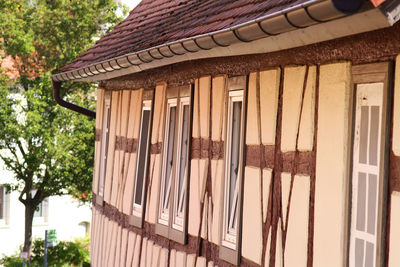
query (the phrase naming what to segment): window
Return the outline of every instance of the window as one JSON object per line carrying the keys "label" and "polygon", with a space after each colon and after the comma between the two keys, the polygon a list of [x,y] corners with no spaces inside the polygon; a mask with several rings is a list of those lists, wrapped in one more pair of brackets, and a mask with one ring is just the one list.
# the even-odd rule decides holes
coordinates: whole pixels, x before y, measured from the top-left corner
{"label": "window", "polygon": [[[44,224],[48,222],[48,210],[49,202],[48,198],[45,198],[36,208],[33,215],[33,223],[37,225]],[[32,190],[31,191],[32,198],[34,197],[37,191],[36,189]]]}
{"label": "window", "polygon": [[7,194],[6,189],[5,187],[0,185],[0,226],[4,226],[8,224],[9,202],[9,194]]}
{"label": "window", "polygon": [[233,264],[238,265],[240,259],[241,207],[243,172],[243,158],[244,136],[244,122],[245,112],[244,90],[246,87],[246,77],[242,76],[241,77],[231,78],[228,81],[228,95],[226,135],[225,164],[224,194],[223,209],[223,215],[221,237],[220,258]]}
{"label": "window", "polygon": [[354,125],[351,191],[351,209],[349,267],[369,267],[382,266],[384,257],[384,223],[385,213],[383,201],[386,197],[387,180],[385,170],[385,151],[388,141],[386,128],[388,124],[387,89],[389,69],[388,63],[353,66],[353,77],[355,93],[355,114]]}
{"label": "window", "polygon": [[174,192],[173,222],[172,227],[180,231],[183,231],[184,216],[185,216],[184,204],[186,201],[186,194],[188,175],[188,156],[189,146],[188,148],[189,140],[189,97],[181,99],[179,111],[178,138],[177,149],[176,178]]}
{"label": "window", "polygon": [[34,217],[37,218],[44,218],[46,222],[47,221],[48,213],[48,198],[45,198],[37,207],[34,213]]}
{"label": "window", "polygon": [[165,118],[165,123],[163,149],[162,170],[158,216],[156,228],[157,233],[181,243],[186,243],[186,228],[187,198],[189,171],[189,156],[191,120],[191,108],[190,97],[191,89],[188,85],[177,89],[172,89],[172,95],[175,96],[173,93],[179,94],[179,97],[171,97],[167,99]]}
{"label": "window", "polygon": [[143,217],[145,197],[145,192],[149,152],[151,124],[151,116],[152,100],[144,100],[142,106],[139,139],[138,138],[137,162],[134,188],[133,199],[133,208],[132,215],[130,221],[131,224],[141,228],[143,225]]}
{"label": "window", "polygon": [[98,182],[98,194],[96,197],[96,202],[101,205],[103,205],[104,191],[105,178],[107,162],[108,147],[109,137],[110,119],[111,107],[111,91],[106,91],[104,95],[104,102],[102,126],[101,142],[100,153],[100,162]]}

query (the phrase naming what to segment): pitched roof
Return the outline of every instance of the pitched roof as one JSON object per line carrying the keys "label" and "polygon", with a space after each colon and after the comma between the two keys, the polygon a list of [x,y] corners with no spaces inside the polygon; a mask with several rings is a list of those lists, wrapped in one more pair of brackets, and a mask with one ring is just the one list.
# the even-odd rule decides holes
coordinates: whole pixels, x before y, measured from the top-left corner
{"label": "pitched roof", "polygon": [[72,62],[63,67],[60,71],[64,72],[79,69],[96,63],[132,53],[167,43],[195,36],[225,29],[254,20],[260,17],[275,13],[285,9],[312,1],[308,0],[238,0],[234,1],[230,0],[143,0],[136,8],[132,10],[127,18],[119,24],[107,35],[98,40],[94,46],[80,55]]}

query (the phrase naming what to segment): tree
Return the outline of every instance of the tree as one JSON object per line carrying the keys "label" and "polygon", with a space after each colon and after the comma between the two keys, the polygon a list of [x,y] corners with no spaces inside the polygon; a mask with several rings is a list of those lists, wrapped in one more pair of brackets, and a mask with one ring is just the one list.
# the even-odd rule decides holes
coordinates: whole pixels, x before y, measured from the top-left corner
{"label": "tree", "polygon": [[[89,201],[90,197],[93,166],[94,144],[94,121],[84,116],[65,109],[57,105],[53,99],[50,75],[75,58],[79,53],[93,45],[94,40],[109,31],[110,27],[123,19],[117,14],[126,15],[126,9],[109,0],[0,0],[0,50],[12,57],[20,77],[13,81],[6,80],[4,73],[0,79],[0,157],[7,169],[13,172],[16,181],[6,185],[8,190],[20,192],[19,200],[25,207],[25,236],[23,250],[30,251],[32,240],[32,223],[34,211],[45,198],[56,195],[71,194],[83,201]],[[90,108],[94,108],[95,89],[96,85],[80,83],[64,83],[65,96],[71,101]]]}

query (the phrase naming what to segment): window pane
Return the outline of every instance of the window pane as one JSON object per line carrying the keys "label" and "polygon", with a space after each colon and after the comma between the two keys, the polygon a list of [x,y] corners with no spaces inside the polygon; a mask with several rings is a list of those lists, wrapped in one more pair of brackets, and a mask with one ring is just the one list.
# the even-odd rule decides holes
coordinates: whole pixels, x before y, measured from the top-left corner
{"label": "window pane", "polygon": [[98,194],[101,196],[105,195],[104,194],[104,184],[106,169],[107,159],[108,147],[109,137],[110,117],[110,106],[106,106],[105,115],[106,116],[103,122],[103,127],[101,143],[100,163],[99,180],[99,190]]}
{"label": "window pane", "polygon": [[380,116],[379,118],[380,107],[378,106],[371,106],[371,113],[370,134],[369,155],[369,164],[372,165],[377,165],[378,151],[378,146],[379,124]]}
{"label": "window pane", "polygon": [[366,177],[366,173],[364,173],[360,172],[358,176],[358,182],[357,203],[357,210],[356,229],[360,231],[364,231],[365,229],[366,208],[366,184],[367,186]]}
{"label": "window pane", "polygon": [[234,228],[236,220],[232,217],[235,217],[235,210],[237,209],[238,199],[237,201],[238,193],[238,183],[239,161],[240,142],[241,122],[241,118],[242,102],[234,102],[232,110],[232,122],[231,145],[231,154],[230,165],[229,194],[229,203],[228,208],[229,227]]}
{"label": "window pane", "polygon": [[364,240],[356,238],[355,243],[355,267],[363,267],[364,253]]}
{"label": "window pane", "polygon": [[368,132],[369,112],[369,107],[367,106],[362,106],[361,108],[361,112],[360,133],[360,138],[359,159],[359,163],[363,163],[366,164],[367,162],[367,157],[368,137]]}
{"label": "window pane", "polygon": [[367,229],[368,233],[375,235],[376,222],[375,224],[376,218],[376,214],[377,210],[376,205],[377,207],[377,176],[374,174],[369,174],[368,195],[368,220]]}
{"label": "window pane", "polygon": [[164,209],[168,209],[169,207],[169,198],[171,186],[171,180],[173,161],[173,157],[174,139],[175,131],[176,111],[176,107],[171,107],[170,109],[169,124],[168,139],[166,165],[166,172],[164,184],[164,197],[163,201],[164,205]]}
{"label": "window pane", "polygon": [[365,267],[373,267],[375,265],[374,262],[374,247],[375,247],[373,243],[367,241],[366,244],[366,248],[365,263]]}
{"label": "window pane", "polygon": [[43,217],[43,200],[36,208],[35,212],[34,213],[34,217]]}
{"label": "window pane", "polygon": [[139,140],[138,159],[137,171],[135,191],[135,203],[142,206],[142,200],[143,190],[146,172],[147,151],[148,147],[149,134],[150,114],[150,110],[143,110],[142,117],[142,124],[141,135]]}
{"label": "window pane", "polygon": [[187,159],[188,137],[188,130],[189,110],[189,106],[184,104],[183,108],[182,129],[181,141],[180,162],[180,169],[178,187],[178,193],[177,195],[179,200],[178,205],[178,212],[182,213],[183,211],[183,206],[184,200],[186,196],[186,192],[184,190],[185,182],[185,175],[187,174],[186,170],[187,166]]}
{"label": "window pane", "polygon": [[5,195],[4,191],[5,191],[3,186],[0,186],[0,219],[4,219],[4,205]]}

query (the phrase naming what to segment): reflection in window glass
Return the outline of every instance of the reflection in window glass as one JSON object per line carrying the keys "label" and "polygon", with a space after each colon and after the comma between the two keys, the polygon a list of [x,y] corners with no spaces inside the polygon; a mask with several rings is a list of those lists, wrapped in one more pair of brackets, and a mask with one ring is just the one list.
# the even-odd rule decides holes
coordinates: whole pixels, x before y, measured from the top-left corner
{"label": "reflection in window glass", "polygon": [[150,110],[143,109],[142,114],[142,120],[141,131],[139,141],[138,153],[138,157],[137,174],[136,179],[135,192],[134,203],[141,206],[143,202],[144,181],[145,181],[146,170],[147,154],[149,138],[150,113]]}

